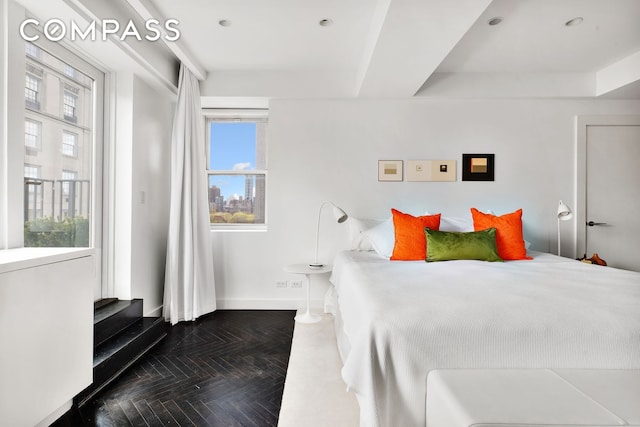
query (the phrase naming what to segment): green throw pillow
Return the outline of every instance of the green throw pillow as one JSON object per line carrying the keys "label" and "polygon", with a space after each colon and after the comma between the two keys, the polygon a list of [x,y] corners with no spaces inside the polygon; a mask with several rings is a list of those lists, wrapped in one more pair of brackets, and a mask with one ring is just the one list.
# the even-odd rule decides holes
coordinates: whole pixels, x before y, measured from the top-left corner
{"label": "green throw pillow", "polygon": [[498,254],[496,242],[496,228],[489,228],[481,231],[469,232],[451,232],[439,231],[425,228],[425,232],[427,245],[427,252],[426,261],[467,260],[504,261]]}

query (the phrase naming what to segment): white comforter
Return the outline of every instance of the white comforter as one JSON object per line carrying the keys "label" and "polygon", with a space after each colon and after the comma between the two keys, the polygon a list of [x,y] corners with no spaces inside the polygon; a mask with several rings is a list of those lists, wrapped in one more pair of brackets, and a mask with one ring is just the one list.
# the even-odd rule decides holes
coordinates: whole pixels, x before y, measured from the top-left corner
{"label": "white comforter", "polygon": [[343,349],[344,363],[342,374],[349,388],[357,393],[361,406],[361,426],[425,426],[426,376],[431,369],[446,368],[640,368],[640,274],[587,264],[549,254],[533,253],[534,260],[497,263],[473,261],[450,261],[438,263],[390,261],[370,252],[345,251],[336,257],[331,280],[337,291],[340,310],[350,349]]}

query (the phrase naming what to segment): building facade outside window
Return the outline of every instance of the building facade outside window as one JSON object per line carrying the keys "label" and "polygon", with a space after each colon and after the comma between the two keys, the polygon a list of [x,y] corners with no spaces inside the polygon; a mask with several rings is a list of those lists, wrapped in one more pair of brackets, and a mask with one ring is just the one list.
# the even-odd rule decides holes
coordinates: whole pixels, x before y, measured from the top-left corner
{"label": "building facade outside window", "polygon": [[234,229],[257,230],[266,229],[266,215],[267,197],[266,192],[267,170],[266,156],[267,138],[267,111],[240,112],[236,117],[229,117],[229,112],[224,113],[213,110],[205,111],[206,121],[208,192],[211,228],[217,230]]}
{"label": "building facade outside window", "polygon": [[[66,246],[85,247],[90,246],[93,223],[93,198],[100,194],[93,185],[95,166],[94,152],[95,134],[94,97],[99,86],[94,84],[94,75],[101,79],[103,75],[77,58],[69,51],[57,50],[55,55],[49,50],[50,46],[37,46],[32,43],[26,43],[25,129],[24,228],[24,246]],[[41,94],[47,94],[44,100]]]}

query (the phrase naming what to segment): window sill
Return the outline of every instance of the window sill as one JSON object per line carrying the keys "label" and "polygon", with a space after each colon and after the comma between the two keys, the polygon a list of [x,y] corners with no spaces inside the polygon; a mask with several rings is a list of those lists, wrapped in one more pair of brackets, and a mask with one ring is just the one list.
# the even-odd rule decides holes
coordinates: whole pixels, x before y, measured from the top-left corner
{"label": "window sill", "polygon": [[30,248],[19,248],[0,250],[0,274],[39,266],[94,255],[96,251],[92,248]]}

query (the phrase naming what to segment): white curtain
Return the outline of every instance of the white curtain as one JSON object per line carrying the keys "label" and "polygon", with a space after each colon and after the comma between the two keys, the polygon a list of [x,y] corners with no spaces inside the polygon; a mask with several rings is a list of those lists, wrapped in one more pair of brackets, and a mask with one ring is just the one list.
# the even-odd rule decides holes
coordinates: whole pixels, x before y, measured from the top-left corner
{"label": "white curtain", "polygon": [[196,320],[199,316],[216,310],[216,303],[211,245],[209,228],[208,189],[205,165],[205,143],[200,102],[199,81],[183,63],[180,68],[178,97],[172,132],[170,218],[168,239],[163,311],[165,319],[173,325],[181,321]]}

